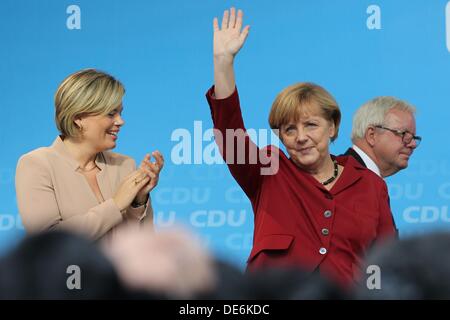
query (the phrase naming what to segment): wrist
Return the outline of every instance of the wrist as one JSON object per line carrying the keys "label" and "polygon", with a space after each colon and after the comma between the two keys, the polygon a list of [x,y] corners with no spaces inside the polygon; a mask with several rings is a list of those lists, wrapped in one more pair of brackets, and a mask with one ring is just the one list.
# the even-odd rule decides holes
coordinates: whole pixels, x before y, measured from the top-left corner
{"label": "wrist", "polygon": [[219,55],[215,55],[214,58],[214,66],[216,70],[217,71],[224,70],[224,71],[228,69],[230,66],[232,67],[234,63],[234,56],[232,55],[223,54]]}
{"label": "wrist", "polygon": [[149,193],[148,192],[144,194],[140,194],[136,195],[135,199],[132,201],[139,202],[146,202],[149,196]]}
{"label": "wrist", "polygon": [[116,198],[112,198],[113,201],[118,208],[121,212],[125,210],[127,206],[125,206],[119,202]]}
{"label": "wrist", "polygon": [[149,196],[148,192],[145,196],[138,196],[132,201],[131,206],[135,208],[138,207],[143,206],[147,203]]}

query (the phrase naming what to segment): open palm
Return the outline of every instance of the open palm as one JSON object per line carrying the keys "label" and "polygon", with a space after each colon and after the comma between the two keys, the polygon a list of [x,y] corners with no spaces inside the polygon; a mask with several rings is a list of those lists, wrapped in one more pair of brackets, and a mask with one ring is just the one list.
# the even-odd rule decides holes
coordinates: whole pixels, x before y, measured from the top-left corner
{"label": "open palm", "polygon": [[227,9],[224,13],[222,20],[221,28],[219,28],[218,19],[214,18],[213,24],[214,32],[213,51],[215,57],[234,57],[242,47],[247,37],[249,30],[249,26],[247,26],[242,30],[243,12],[239,9],[236,18],[236,10],[232,7],[229,12]]}

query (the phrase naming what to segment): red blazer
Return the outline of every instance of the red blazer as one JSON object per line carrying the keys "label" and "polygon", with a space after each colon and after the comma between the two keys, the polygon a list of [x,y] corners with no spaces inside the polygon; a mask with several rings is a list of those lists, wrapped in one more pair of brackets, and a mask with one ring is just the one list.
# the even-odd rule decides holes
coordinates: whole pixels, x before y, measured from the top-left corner
{"label": "red blazer", "polygon": [[[308,271],[318,270],[322,274],[344,285],[351,285],[359,274],[363,255],[376,241],[396,236],[388,201],[388,194],[385,182],[375,174],[362,166],[354,158],[345,156],[333,157],[345,168],[336,183],[329,191],[309,174],[298,167],[280,150],[273,146],[260,150],[256,147],[246,133],[242,118],[237,90],[229,97],[221,100],[215,100],[212,87],[207,93],[207,99],[210,105],[214,126],[220,133],[216,132],[216,141],[233,176],[250,199],[255,216],[253,247],[247,262],[249,270],[265,266],[276,266],[297,265]],[[238,144],[234,142],[234,152],[228,154],[226,129],[242,129],[237,132],[235,142],[241,138],[245,143],[245,164],[237,164],[237,150]],[[262,175],[260,170],[264,167],[260,152],[267,152],[278,159],[278,169],[270,175]],[[255,155],[258,161],[249,162]]]}

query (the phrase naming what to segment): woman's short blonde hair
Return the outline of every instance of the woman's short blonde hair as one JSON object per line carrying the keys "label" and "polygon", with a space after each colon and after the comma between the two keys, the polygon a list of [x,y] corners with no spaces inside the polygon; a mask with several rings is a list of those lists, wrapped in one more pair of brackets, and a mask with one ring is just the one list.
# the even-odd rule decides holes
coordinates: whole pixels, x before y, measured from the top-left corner
{"label": "woman's short blonde hair", "polygon": [[301,116],[311,113],[313,105],[318,105],[322,116],[327,120],[335,124],[335,133],[331,140],[332,142],[337,138],[341,119],[341,113],[338,105],[336,101],[330,93],[320,86],[313,83],[297,83],[286,88],[280,93],[278,95],[272,105],[269,117],[270,128],[280,130],[282,125],[285,125],[292,121],[297,122]]}
{"label": "woman's short blonde hair", "polygon": [[59,86],[55,94],[55,119],[57,127],[63,137],[79,137],[80,132],[80,128],[76,125],[75,120],[85,116],[103,114],[107,114],[120,106],[125,90],[121,82],[117,80],[109,74],[93,69],[85,69],[74,73],[65,78]]}

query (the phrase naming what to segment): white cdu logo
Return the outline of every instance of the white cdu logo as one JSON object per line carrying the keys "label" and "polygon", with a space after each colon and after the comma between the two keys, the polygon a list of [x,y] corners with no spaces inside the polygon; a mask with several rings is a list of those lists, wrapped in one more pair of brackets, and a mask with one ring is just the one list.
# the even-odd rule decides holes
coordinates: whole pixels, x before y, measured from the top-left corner
{"label": "white cdu logo", "polygon": [[446,15],[445,13],[446,21],[446,39],[447,49],[450,53],[450,1],[449,1],[446,6]]}

